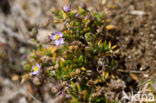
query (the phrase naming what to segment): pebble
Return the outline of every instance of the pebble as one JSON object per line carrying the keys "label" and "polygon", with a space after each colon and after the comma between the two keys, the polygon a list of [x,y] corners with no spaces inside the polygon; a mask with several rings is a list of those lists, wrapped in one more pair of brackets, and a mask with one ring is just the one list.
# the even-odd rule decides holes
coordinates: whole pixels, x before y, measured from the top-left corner
{"label": "pebble", "polygon": [[19,103],[27,103],[27,101],[25,97],[23,97],[19,99]]}
{"label": "pebble", "polygon": [[134,15],[142,16],[146,14],[146,12],[137,10],[134,10],[130,12],[133,16]]}
{"label": "pebble", "polygon": [[140,34],[141,36],[145,34],[143,33],[142,31]]}
{"label": "pebble", "polygon": [[142,71],[143,69],[141,66],[140,70]]}
{"label": "pebble", "polygon": [[149,75],[148,74],[144,74],[144,76],[146,79]]}
{"label": "pebble", "polygon": [[154,37],[154,34],[150,34],[150,37]]}
{"label": "pebble", "polygon": [[48,37],[52,32],[51,30],[46,30],[42,29],[38,31],[37,40],[41,41],[39,42],[43,42],[47,41]]}
{"label": "pebble", "polygon": [[128,57],[130,60],[131,56],[131,55],[129,55]]}
{"label": "pebble", "polygon": [[156,41],[153,41],[153,44],[156,44]]}

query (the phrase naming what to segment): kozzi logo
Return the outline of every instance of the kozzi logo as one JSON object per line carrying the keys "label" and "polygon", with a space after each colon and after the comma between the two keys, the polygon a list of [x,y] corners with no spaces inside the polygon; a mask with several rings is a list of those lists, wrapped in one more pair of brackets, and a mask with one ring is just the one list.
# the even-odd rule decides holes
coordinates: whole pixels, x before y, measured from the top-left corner
{"label": "kozzi logo", "polygon": [[123,90],[123,95],[121,101],[125,101],[134,102],[140,101],[145,102],[154,102],[155,101],[154,96],[154,94],[152,93],[143,93],[139,92],[135,94],[133,92],[129,93],[125,93]]}

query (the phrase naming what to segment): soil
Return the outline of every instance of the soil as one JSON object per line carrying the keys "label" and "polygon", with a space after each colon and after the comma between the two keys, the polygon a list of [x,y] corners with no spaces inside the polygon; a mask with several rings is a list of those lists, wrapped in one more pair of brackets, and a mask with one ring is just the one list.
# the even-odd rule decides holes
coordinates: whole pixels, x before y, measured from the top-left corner
{"label": "soil", "polygon": [[[130,0],[124,1],[121,0],[117,2],[111,2],[113,3],[115,8],[111,9],[109,9],[111,19],[113,25],[114,24],[120,31],[120,33],[114,35],[118,39],[118,43],[121,51],[121,58],[124,62],[123,67],[122,69],[129,72],[131,77],[135,80],[137,84],[147,80],[151,78],[155,78],[156,74],[156,42],[156,13],[154,12],[156,9],[155,4],[156,6],[156,1],[152,0],[146,1],[148,0],[140,0],[134,1],[136,0]],[[136,77],[138,78],[134,78],[131,74],[138,76]]]}
{"label": "soil", "polygon": [[[89,2],[84,0],[71,1],[72,7],[75,8],[80,5],[82,1],[87,2],[88,9],[100,11],[105,11],[106,16],[110,19],[111,23],[110,24],[114,25],[116,29],[109,32],[116,41],[114,41],[114,45],[117,43],[120,49],[120,54],[115,58],[120,62],[116,65],[116,69],[114,70],[122,82],[123,81],[125,83],[125,87],[121,85],[123,91],[128,92],[132,91],[136,92],[140,91],[144,91],[149,88],[146,86],[136,87],[141,83],[156,78],[156,11],[156,0],[95,0],[89,0]],[[35,26],[42,30],[46,28],[43,28],[38,21],[44,21],[45,16],[48,15],[47,11],[54,7],[60,7],[62,4],[62,2],[56,1],[50,1],[46,0],[46,2],[43,0],[31,2],[31,0],[25,4],[27,0],[19,1],[21,0],[16,0],[8,4],[8,2],[4,2],[4,0],[0,0],[3,4],[0,3],[0,19],[0,56],[0,103],[35,103],[41,101],[47,103],[55,103],[55,99],[52,97],[51,88],[54,85],[50,83],[45,85],[42,87],[38,87],[36,86],[28,80],[24,84],[20,84],[21,79],[12,80],[15,75],[19,77],[23,75],[24,73],[22,66],[24,63],[25,58],[27,54],[26,51],[28,52],[32,50],[35,46],[35,44],[30,43],[27,38],[28,32],[31,28]],[[31,8],[37,7],[39,12],[36,12],[27,7],[29,4]],[[121,90],[115,90],[114,96],[121,94]],[[16,25],[16,21],[20,22],[22,26],[20,28]],[[23,11],[29,14],[30,15],[21,16]],[[19,4],[23,6],[23,8],[18,8]],[[7,96],[9,92],[11,96]],[[25,36],[18,36],[22,34]],[[109,89],[114,87],[112,85]],[[45,5],[41,4],[44,2]],[[102,5],[101,1],[104,3]],[[3,28],[5,24],[5,29]]]}

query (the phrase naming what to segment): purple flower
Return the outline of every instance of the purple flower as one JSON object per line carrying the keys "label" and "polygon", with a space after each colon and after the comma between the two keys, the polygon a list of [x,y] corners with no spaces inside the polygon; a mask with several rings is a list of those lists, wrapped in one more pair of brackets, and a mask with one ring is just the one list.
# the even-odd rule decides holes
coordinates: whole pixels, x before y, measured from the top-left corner
{"label": "purple flower", "polygon": [[59,32],[54,32],[50,37],[50,39],[55,41],[55,45],[64,44],[64,42],[63,33]]}
{"label": "purple flower", "polygon": [[34,75],[38,75],[41,67],[41,64],[40,66],[37,62],[36,65],[32,66],[32,70],[33,70],[32,74]]}
{"label": "purple flower", "polygon": [[63,11],[65,12],[69,12],[70,10],[70,5],[66,4],[65,6],[64,4]]}

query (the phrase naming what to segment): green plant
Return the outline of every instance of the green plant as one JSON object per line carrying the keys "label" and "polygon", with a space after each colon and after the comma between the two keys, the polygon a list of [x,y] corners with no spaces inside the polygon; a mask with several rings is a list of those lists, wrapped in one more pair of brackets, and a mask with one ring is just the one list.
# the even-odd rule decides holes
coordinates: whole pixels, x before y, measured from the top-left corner
{"label": "green plant", "polygon": [[[54,10],[53,13],[56,18],[54,19],[56,24],[61,24],[65,26],[61,32],[57,31],[51,34],[49,38],[50,42],[48,48],[43,46],[45,45],[39,42],[39,45],[37,49],[33,51],[33,52],[30,56],[30,58],[27,63],[25,68],[33,73],[32,75],[34,75],[39,78],[40,83],[41,85],[45,79],[50,78],[55,78],[59,82],[61,86],[56,85],[57,89],[63,95],[69,95],[67,101],[73,103],[102,103],[106,102],[105,93],[105,88],[106,84],[109,79],[114,77],[112,70],[113,64],[114,66],[114,61],[113,57],[120,51],[116,49],[117,45],[112,46],[111,42],[107,40],[107,36],[105,34],[107,31],[106,27],[109,23],[109,20],[105,17],[103,12],[91,12],[87,10],[80,7],[75,11],[70,9],[69,5],[66,5],[65,11],[60,11]],[[37,39],[33,36],[34,40]],[[36,34],[34,33],[34,29],[32,34]],[[41,67],[38,70],[37,67]]]}

